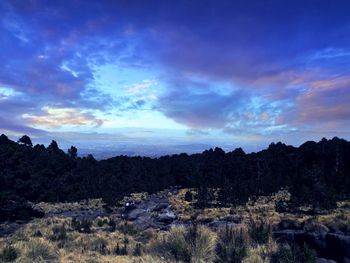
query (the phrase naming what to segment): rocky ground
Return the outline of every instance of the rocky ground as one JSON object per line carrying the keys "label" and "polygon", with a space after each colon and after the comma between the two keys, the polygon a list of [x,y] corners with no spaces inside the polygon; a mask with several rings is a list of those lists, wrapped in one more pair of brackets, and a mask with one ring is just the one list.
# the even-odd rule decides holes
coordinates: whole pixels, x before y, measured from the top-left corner
{"label": "rocky ground", "polygon": [[[205,225],[214,231],[230,226],[231,227],[239,227],[252,221],[258,221],[270,224],[275,238],[278,242],[291,241],[301,244],[307,244],[317,251],[318,262],[350,262],[350,210],[348,204],[339,204],[339,208],[331,212],[312,216],[307,215],[276,212],[275,204],[283,199],[288,199],[288,195],[281,193],[269,198],[264,197],[243,207],[227,208],[195,209],[194,202],[184,200],[185,192],[191,190],[174,188],[150,195],[144,193],[128,196],[110,211],[106,211],[101,200],[93,200],[70,204],[58,204],[52,205],[41,203],[35,207],[45,212],[45,218],[73,218],[77,220],[96,220],[100,218],[111,218],[120,225],[124,222],[129,222],[139,231],[151,230],[168,231],[173,225],[192,225],[194,218],[198,224]],[[0,225],[0,236],[7,237],[26,225],[26,222],[16,222],[16,223]],[[110,227],[106,225],[95,228],[100,231],[109,231]]]}

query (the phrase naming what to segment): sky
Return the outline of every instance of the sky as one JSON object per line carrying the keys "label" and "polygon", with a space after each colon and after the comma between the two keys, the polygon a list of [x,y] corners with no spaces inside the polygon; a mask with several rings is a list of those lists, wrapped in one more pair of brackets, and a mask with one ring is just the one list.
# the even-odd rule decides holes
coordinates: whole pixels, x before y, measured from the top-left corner
{"label": "sky", "polygon": [[350,140],[350,2],[346,0],[311,1],[277,0],[235,1],[215,0],[160,1],[144,0],[103,1],[79,0],[1,0],[0,8],[0,131],[15,139],[24,134],[30,135],[34,143],[49,143],[53,138],[64,148],[74,144],[83,152],[90,152],[106,156],[119,153],[149,155],[184,152],[199,152],[209,147],[219,146],[228,151],[240,146],[246,151],[258,151],[273,142],[280,141],[297,146],[307,140],[338,137]]}

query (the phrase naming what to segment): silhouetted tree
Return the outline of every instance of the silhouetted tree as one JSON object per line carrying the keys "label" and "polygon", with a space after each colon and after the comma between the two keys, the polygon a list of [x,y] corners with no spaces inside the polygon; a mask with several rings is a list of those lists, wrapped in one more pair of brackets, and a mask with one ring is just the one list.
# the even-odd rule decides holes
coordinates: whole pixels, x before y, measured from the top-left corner
{"label": "silhouetted tree", "polygon": [[[16,220],[32,216],[33,212],[22,206],[31,202],[46,201],[50,202],[76,201],[89,198],[102,198],[109,204],[113,205],[124,196],[133,192],[146,191],[152,193],[176,185],[198,189],[198,207],[205,207],[218,204],[228,206],[240,205],[255,195],[267,195],[275,192],[282,188],[288,188],[292,195],[292,203],[299,205],[306,204],[314,207],[333,208],[336,202],[350,197],[350,142],[337,138],[315,142],[307,142],[297,148],[280,143],[273,143],[267,149],[254,153],[247,154],[240,148],[227,153],[218,148],[205,151],[200,154],[180,154],[155,158],[119,156],[99,161],[91,155],[77,159],[77,150],[74,146],[68,150],[68,154],[59,149],[55,140],[46,148],[42,145],[31,147],[24,147],[22,142],[16,143],[1,134],[0,139],[0,213],[2,220]],[[214,195],[212,189],[219,189],[218,195]]]}
{"label": "silhouetted tree", "polygon": [[57,142],[54,140],[52,140],[52,141],[48,147],[48,149],[47,147],[48,151],[53,152],[57,152],[59,149]]}
{"label": "silhouetted tree", "polygon": [[18,143],[28,146],[32,146],[33,145],[31,140],[29,136],[25,135],[23,135],[18,141]]}
{"label": "silhouetted tree", "polygon": [[71,146],[69,150],[68,148],[68,154],[72,159],[76,159],[77,157],[77,151],[78,151],[76,147],[72,146]]}

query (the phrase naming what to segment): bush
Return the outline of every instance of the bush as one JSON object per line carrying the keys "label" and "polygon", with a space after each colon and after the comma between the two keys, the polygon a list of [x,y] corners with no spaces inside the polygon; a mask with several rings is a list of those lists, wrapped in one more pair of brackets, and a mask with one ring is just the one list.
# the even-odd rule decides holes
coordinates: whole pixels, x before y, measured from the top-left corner
{"label": "bush", "polygon": [[288,245],[290,244],[286,244],[280,246],[276,254],[272,256],[271,262],[274,263],[315,263],[316,261],[316,254],[314,250],[310,248],[305,244],[302,246],[300,246],[296,244]]}
{"label": "bush", "polygon": [[114,250],[114,253],[117,255],[121,255],[121,250],[118,242]]}
{"label": "bush", "polygon": [[133,256],[141,256],[142,254],[142,248],[141,243],[137,243],[135,247],[133,252]]}
{"label": "bush", "polygon": [[116,230],[116,223],[113,219],[109,219],[108,224],[110,227],[110,231],[113,232]]}
{"label": "bush", "polygon": [[108,242],[103,238],[98,238],[94,240],[93,240],[91,244],[91,250],[98,252],[103,255],[105,255],[107,252],[107,248]]}
{"label": "bush", "polygon": [[242,228],[239,229],[230,227],[227,226],[224,230],[220,231],[218,235],[218,241],[216,249],[217,256],[218,258],[216,262],[221,263],[240,263],[247,254],[248,248],[248,235],[246,230]]}
{"label": "bush", "polygon": [[193,195],[191,191],[187,191],[185,194],[184,199],[185,201],[189,202],[193,201]]}
{"label": "bush", "polygon": [[165,251],[168,251],[175,259],[176,260],[181,260],[185,262],[190,262],[191,260],[191,253],[190,248],[188,244],[188,240],[186,240],[186,230],[184,227],[180,226],[181,227],[173,227],[170,232],[168,237],[164,244],[165,246]]}
{"label": "bush", "polygon": [[278,248],[277,242],[272,239],[269,239],[269,240],[266,244],[254,246],[249,248],[248,255],[244,258],[243,262],[246,263],[265,263],[270,262],[271,257],[275,254]]}
{"label": "bush", "polygon": [[124,223],[119,225],[118,228],[119,231],[125,235],[134,235],[138,233],[138,232],[134,225],[129,223],[126,220]]}
{"label": "bush", "polygon": [[2,254],[1,252],[0,257],[1,261],[7,262],[11,262],[16,260],[18,256],[18,251],[12,246],[7,246],[2,250]]}
{"label": "bush", "polygon": [[280,213],[284,213],[288,211],[288,203],[285,201],[279,200],[275,202],[275,208],[276,212]]}
{"label": "bush", "polygon": [[71,226],[73,229],[82,233],[91,233],[91,229],[92,223],[90,220],[83,219],[82,221],[77,220],[74,218],[73,217],[71,224]]}
{"label": "bush", "polygon": [[254,222],[249,226],[249,234],[252,240],[253,241],[258,244],[264,244],[268,241],[271,236],[271,229],[270,225],[262,223],[263,222],[258,223]]}
{"label": "bush", "polygon": [[35,237],[43,237],[43,236],[40,230],[36,230],[33,234],[32,236]]}
{"label": "bush", "polygon": [[166,256],[179,261],[195,263],[196,262],[208,262],[206,263],[214,262],[215,256],[215,234],[206,227],[194,225],[186,229],[182,226],[173,227],[170,231],[168,235],[163,242],[158,245],[159,247],[160,253]]}
{"label": "bush", "polygon": [[48,238],[52,241],[60,241],[65,240],[67,239],[67,235],[66,228],[62,225],[60,226],[54,226],[52,229],[52,235]]}
{"label": "bush", "polygon": [[97,221],[97,225],[98,227],[102,227],[104,225],[104,221],[102,219],[98,219]]}
{"label": "bush", "polygon": [[128,251],[127,246],[129,242],[128,238],[124,238],[124,245],[122,249],[121,250],[121,255],[128,255]]}
{"label": "bush", "polygon": [[57,255],[56,253],[45,241],[41,240],[31,239],[33,240],[29,240],[25,249],[24,257],[29,260],[33,262],[45,261],[49,262],[53,261],[57,259]]}

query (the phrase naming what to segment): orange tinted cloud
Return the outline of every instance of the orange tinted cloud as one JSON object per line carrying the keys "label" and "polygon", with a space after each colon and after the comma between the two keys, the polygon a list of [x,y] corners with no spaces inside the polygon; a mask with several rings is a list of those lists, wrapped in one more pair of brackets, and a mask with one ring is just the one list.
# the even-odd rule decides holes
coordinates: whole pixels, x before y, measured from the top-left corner
{"label": "orange tinted cloud", "polygon": [[103,120],[97,118],[91,114],[82,112],[75,108],[64,108],[42,107],[43,114],[39,115],[23,114],[23,118],[29,121],[32,125],[36,126],[40,126],[50,128],[55,128],[69,125],[72,126],[99,126],[103,124]]}

